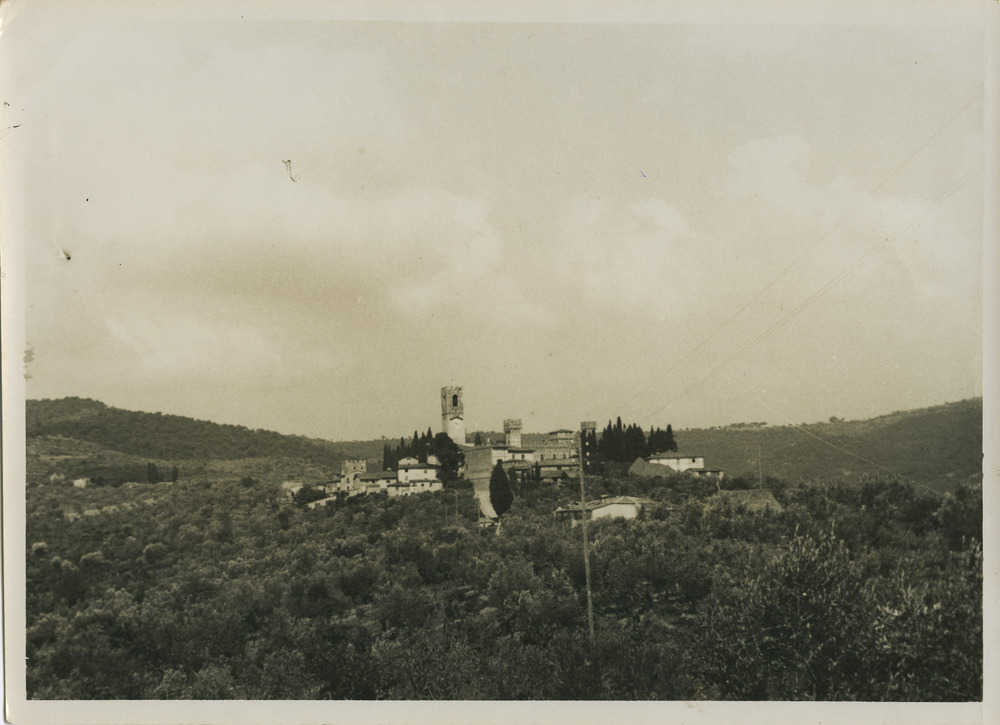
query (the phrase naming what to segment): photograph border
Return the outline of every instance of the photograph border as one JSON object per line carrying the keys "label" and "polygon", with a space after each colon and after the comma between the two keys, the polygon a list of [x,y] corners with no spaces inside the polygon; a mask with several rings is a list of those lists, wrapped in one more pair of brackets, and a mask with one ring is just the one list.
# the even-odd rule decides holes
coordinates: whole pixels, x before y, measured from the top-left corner
{"label": "photograph border", "polygon": [[[0,258],[3,349],[2,408],[4,705],[6,721],[17,723],[485,723],[643,723],[790,722],[908,723],[967,723],[1000,722],[1000,703],[989,683],[999,681],[995,654],[1000,635],[996,616],[999,599],[997,538],[1000,424],[997,405],[1000,394],[1000,217],[997,212],[1000,120],[1000,18],[997,2],[807,2],[799,4],[772,2],[537,2],[313,2],[223,2],[129,3],[116,0],[93,0],[88,5],[118,21],[135,13],[191,19],[393,20],[411,22],[698,23],[835,23],[884,24],[969,22],[982,25],[985,39],[984,98],[987,143],[983,267],[984,533],[984,647],[984,703],[746,703],[691,702],[665,703],[603,702],[409,702],[403,703],[262,701],[26,701],[24,668],[14,665],[24,653],[25,384],[22,352],[25,348],[25,179],[32,167],[26,149],[15,134],[4,133],[0,139]],[[0,85],[16,68],[16,58],[6,57],[3,41],[22,27],[40,23],[70,0],[8,0],[0,6]]]}

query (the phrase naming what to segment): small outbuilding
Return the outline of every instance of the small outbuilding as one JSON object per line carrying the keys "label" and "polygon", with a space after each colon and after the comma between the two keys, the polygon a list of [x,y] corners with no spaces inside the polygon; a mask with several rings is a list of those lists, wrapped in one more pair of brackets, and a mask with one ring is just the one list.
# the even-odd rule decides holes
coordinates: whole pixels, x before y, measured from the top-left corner
{"label": "small outbuilding", "polygon": [[588,502],[585,507],[578,503],[567,507],[561,507],[555,511],[556,518],[560,520],[571,520],[574,526],[586,516],[588,520],[609,519],[636,519],[644,509],[653,503],[649,500],[630,496],[616,496]]}

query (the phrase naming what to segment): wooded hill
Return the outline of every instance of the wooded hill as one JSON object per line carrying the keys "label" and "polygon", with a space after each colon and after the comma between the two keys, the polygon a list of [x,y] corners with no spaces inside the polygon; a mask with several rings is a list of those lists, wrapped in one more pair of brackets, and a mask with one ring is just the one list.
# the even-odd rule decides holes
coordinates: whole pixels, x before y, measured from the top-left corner
{"label": "wooded hill", "polygon": [[864,474],[885,479],[901,476],[940,489],[955,481],[962,481],[982,474],[982,398],[977,398],[928,408],[900,412],[860,421],[834,421],[796,426],[735,427],[683,430],[675,433],[681,452],[705,456],[708,467],[723,469],[729,476],[742,474],[772,476],[788,480],[834,480],[855,479]]}
{"label": "wooded hill", "polygon": [[72,397],[54,400],[26,400],[26,435],[28,439],[45,436],[56,436],[92,443],[110,451],[158,459],[235,459],[273,456],[299,459],[339,470],[341,460],[346,457],[340,447],[328,441],[200,420],[181,416],[122,410],[94,400]]}
{"label": "wooded hill", "polygon": [[[698,700],[981,701],[983,689],[982,489],[979,481],[954,480],[980,460],[977,446],[970,465],[956,458],[968,436],[981,440],[976,401],[842,425],[844,448],[870,441],[883,462],[912,449],[914,475],[941,464],[943,494],[901,480],[764,480],[764,492],[774,505],[757,508],[683,473],[654,479],[614,475],[587,475],[587,497],[634,496],[648,502],[637,519],[591,521],[588,577],[578,530],[552,514],[580,499],[577,481],[519,485],[500,529],[481,528],[473,489],[461,487],[403,497],[357,496],[312,510],[287,497],[273,481],[326,476],[330,467],[290,456],[158,460],[111,448],[126,419],[143,428],[143,436],[120,432],[133,451],[156,436],[163,455],[190,452],[170,437],[231,435],[231,447],[192,442],[191,450],[211,456],[244,452],[239,441],[281,440],[230,426],[119,411],[84,400],[30,402],[28,482],[42,483],[46,465],[71,473],[73,465],[116,468],[181,465],[177,482],[110,486],[28,485],[25,498],[25,690],[29,699]],[[840,472],[805,446],[779,448],[807,437],[799,429],[742,428],[676,435],[680,448],[734,467],[757,458],[752,436],[815,469]],[[722,488],[747,488],[756,482],[727,475]],[[592,592],[594,636],[589,635],[587,580]],[[808,427],[829,437],[830,427]]]}
{"label": "wooded hill", "polygon": [[[867,420],[826,422],[796,426],[731,426],[709,429],[676,430],[675,435],[681,452],[705,456],[708,467],[723,469],[727,475],[773,476],[787,480],[843,480],[865,475],[882,478],[901,477],[939,489],[981,474],[982,440],[982,398],[977,398],[928,408],[899,412]],[[318,480],[339,475],[341,461],[348,458],[380,459],[386,440],[333,442],[187,418],[181,416],[121,410],[89,399],[66,398],[57,400],[27,400],[26,425],[29,459],[29,478],[51,474],[55,462],[70,466],[67,475],[112,477],[117,469],[124,480],[137,480],[149,460],[168,467],[184,461],[245,461],[233,469],[255,469],[267,458],[275,475],[301,475]],[[538,434],[525,434],[525,445],[531,445]],[[298,474],[294,462],[310,470]]]}

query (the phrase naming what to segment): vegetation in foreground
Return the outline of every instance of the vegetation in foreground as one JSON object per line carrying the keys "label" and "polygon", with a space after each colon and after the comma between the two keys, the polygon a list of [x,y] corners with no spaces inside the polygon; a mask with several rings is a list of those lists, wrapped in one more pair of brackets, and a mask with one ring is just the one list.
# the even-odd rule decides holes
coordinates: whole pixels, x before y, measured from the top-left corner
{"label": "vegetation in foreground", "polygon": [[946,494],[898,482],[858,481],[837,484],[765,482],[784,510],[755,513],[713,497],[714,487],[682,476],[657,481],[589,478],[589,494],[641,494],[656,501],[640,520],[594,522],[590,529],[596,640],[588,643],[580,530],[554,520],[553,510],[578,498],[572,484],[519,490],[499,535],[478,528],[470,490],[453,489],[401,499],[360,498],[327,509],[305,510],[249,478],[200,475],[164,483],[81,489],[46,484],[27,489],[27,695],[35,699],[323,699],[733,699],[969,701],[982,697],[982,497],[978,480],[950,485]]}

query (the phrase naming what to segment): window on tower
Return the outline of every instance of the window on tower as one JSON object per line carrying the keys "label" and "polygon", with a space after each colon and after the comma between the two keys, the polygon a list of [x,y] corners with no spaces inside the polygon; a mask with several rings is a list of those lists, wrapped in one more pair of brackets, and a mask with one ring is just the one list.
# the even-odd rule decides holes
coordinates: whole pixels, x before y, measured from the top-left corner
{"label": "window on tower", "polygon": [[452,406],[457,408],[458,404],[458,396],[457,394],[453,394],[452,399]]}

